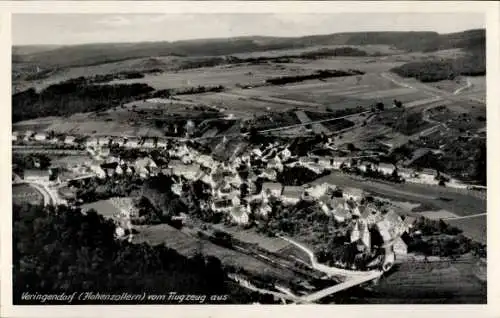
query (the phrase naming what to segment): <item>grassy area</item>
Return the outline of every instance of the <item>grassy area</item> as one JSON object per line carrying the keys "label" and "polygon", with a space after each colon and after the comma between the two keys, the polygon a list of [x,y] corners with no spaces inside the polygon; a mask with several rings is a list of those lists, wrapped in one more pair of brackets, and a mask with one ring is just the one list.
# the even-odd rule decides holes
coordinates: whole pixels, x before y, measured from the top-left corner
{"label": "grassy area", "polygon": [[43,204],[43,195],[35,188],[27,184],[21,184],[17,185],[12,185],[12,200],[14,204],[21,204],[28,203],[36,205]]}

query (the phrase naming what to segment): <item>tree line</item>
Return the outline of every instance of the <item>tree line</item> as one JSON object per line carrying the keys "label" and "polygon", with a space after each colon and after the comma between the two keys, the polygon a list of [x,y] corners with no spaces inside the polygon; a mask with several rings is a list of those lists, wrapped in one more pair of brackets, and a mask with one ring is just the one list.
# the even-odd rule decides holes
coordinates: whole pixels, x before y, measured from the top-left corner
{"label": "tree line", "polygon": [[[67,293],[87,291],[103,293],[135,293],[150,292],[167,294],[172,291],[182,294],[230,295],[223,303],[247,303],[256,301],[255,296],[228,282],[227,276],[219,259],[212,257],[204,257],[198,254],[190,258],[182,256],[174,250],[161,245],[136,244],[114,239],[115,227],[111,220],[106,220],[93,210],[83,214],[80,210],[67,207],[45,207],[29,205],[13,205],[13,294],[14,304],[30,303],[21,299],[22,293],[26,291],[33,293]],[[85,303],[99,304],[106,302],[94,301]]]}

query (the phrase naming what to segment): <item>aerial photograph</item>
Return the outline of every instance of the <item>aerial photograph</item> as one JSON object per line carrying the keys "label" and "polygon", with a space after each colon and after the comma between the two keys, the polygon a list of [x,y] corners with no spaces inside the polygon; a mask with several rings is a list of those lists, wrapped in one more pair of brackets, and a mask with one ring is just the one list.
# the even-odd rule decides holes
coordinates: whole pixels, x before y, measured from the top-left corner
{"label": "aerial photograph", "polygon": [[486,16],[472,13],[294,13],[120,14],[12,13],[12,295],[13,305],[238,304],[487,304],[486,199]]}

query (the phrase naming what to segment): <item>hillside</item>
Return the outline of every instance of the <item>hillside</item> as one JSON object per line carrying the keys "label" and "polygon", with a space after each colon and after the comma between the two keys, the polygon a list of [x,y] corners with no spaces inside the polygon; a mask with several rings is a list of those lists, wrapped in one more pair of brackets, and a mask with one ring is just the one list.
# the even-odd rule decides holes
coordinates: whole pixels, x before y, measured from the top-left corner
{"label": "hillside", "polygon": [[479,29],[447,34],[439,34],[435,32],[369,32],[341,33],[290,38],[266,37],[240,37],[225,39],[192,40],[172,42],[118,43],[100,44],[92,44],[58,47],[47,50],[38,50],[28,46],[13,47],[13,61],[18,62],[33,63],[49,67],[63,67],[100,64],[107,62],[154,56],[212,56],[272,50],[306,48],[313,46],[386,44],[409,52],[420,51],[431,51],[454,48],[473,49],[485,49],[485,29]]}

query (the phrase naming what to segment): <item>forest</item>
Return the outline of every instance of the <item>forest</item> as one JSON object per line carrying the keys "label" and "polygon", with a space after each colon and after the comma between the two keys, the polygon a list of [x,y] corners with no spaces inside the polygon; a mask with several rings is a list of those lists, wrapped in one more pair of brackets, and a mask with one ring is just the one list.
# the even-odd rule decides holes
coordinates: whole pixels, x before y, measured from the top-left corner
{"label": "forest", "polygon": [[363,75],[364,72],[357,70],[350,70],[346,71],[340,70],[319,70],[312,74],[292,76],[284,76],[266,79],[266,83],[274,85],[282,85],[290,83],[301,82],[306,80],[323,79],[346,76]]}
{"label": "forest", "polygon": [[486,59],[483,51],[482,53],[476,53],[457,59],[447,59],[427,61],[410,62],[391,69],[392,72],[402,77],[411,77],[423,82],[437,82],[443,80],[453,80],[459,76],[484,76],[486,73]]}
{"label": "forest", "polygon": [[39,92],[32,88],[12,95],[12,122],[16,122],[40,117],[55,116],[68,116],[77,113],[89,112],[105,110],[145,96],[153,91],[153,88],[145,84],[127,84],[105,85],[97,85],[89,84],[87,79],[83,77],[52,85]]}
{"label": "forest", "polygon": [[[46,207],[27,205],[19,206],[13,205],[13,294],[14,304],[26,304],[30,302],[21,299],[22,293],[26,291],[33,293],[67,293],[89,291],[104,293],[140,293],[147,292],[167,294],[172,291],[183,294],[229,295],[225,303],[248,303],[258,300],[258,295],[251,294],[228,282],[226,274],[219,259],[212,257],[204,257],[198,254],[189,259],[162,245],[135,244],[114,239],[115,227],[111,220],[106,220],[94,211],[83,214],[77,209],[62,206],[56,207]],[[101,303],[95,300],[94,304]]]}

